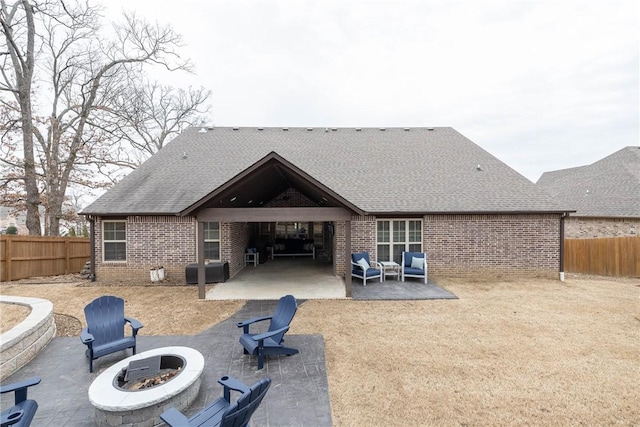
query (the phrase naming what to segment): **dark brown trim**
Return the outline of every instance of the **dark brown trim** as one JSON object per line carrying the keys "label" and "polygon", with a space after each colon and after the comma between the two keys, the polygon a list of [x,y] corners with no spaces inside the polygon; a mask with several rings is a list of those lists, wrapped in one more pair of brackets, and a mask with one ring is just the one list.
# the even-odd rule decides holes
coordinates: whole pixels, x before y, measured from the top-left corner
{"label": "dark brown trim", "polygon": [[313,207],[311,208],[210,208],[201,210],[197,215],[198,221],[211,222],[211,221],[228,222],[264,222],[287,221],[327,221],[350,220],[353,213],[343,208],[330,208]]}
{"label": "dark brown trim", "polygon": [[352,293],[351,256],[351,221],[347,220],[345,223],[345,260],[344,258],[345,266],[345,296],[348,298],[352,297]]}

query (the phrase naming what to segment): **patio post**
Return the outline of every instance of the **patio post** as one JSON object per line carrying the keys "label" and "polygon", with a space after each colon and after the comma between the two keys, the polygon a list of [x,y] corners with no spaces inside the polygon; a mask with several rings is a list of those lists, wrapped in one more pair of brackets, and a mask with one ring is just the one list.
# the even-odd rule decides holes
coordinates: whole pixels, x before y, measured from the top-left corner
{"label": "patio post", "polygon": [[205,273],[204,244],[204,221],[197,221],[197,233],[198,237],[197,239],[198,243],[197,248],[198,272],[198,295],[199,299],[205,299],[205,288],[206,280]]}
{"label": "patio post", "polygon": [[346,297],[352,297],[352,287],[351,264],[351,221],[347,220],[345,223],[345,255],[343,260],[345,268],[345,293]]}

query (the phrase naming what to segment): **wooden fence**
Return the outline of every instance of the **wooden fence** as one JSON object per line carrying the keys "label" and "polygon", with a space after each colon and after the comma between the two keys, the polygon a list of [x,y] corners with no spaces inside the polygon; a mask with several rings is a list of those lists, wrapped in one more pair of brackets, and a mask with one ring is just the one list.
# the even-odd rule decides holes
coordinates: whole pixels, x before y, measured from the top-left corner
{"label": "wooden fence", "polygon": [[565,272],[589,274],[620,277],[640,277],[640,237],[616,237],[614,238],[572,239],[565,239]]}
{"label": "wooden fence", "polygon": [[10,281],[32,277],[51,276],[75,273],[79,273],[91,255],[89,238],[67,237],[53,237],[18,235],[10,235],[2,234],[0,238],[0,281]]}

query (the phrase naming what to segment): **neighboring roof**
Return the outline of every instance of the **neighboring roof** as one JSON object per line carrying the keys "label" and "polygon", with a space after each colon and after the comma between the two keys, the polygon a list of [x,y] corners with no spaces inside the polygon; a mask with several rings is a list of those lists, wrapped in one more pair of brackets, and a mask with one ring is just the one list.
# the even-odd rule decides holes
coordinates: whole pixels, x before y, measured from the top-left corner
{"label": "neighboring roof", "polygon": [[[232,181],[258,165],[282,161],[279,169],[302,172],[305,182],[326,190],[334,202],[342,200],[363,213],[380,214],[417,213],[465,213],[564,212],[556,201],[530,181],[453,129],[447,127],[427,128],[217,128],[189,128],[84,210],[83,214],[107,215],[184,214],[193,206],[206,206],[201,203],[219,193]],[[237,200],[235,206],[247,206],[247,200]],[[270,185],[267,179],[260,181],[265,187]]]}
{"label": "neighboring roof", "polygon": [[608,217],[621,217],[640,218],[640,147],[634,146],[628,146],[590,165],[549,172],[545,172],[538,181],[537,185],[548,192],[566,205],[572,206],[576,211],[575,216]]}

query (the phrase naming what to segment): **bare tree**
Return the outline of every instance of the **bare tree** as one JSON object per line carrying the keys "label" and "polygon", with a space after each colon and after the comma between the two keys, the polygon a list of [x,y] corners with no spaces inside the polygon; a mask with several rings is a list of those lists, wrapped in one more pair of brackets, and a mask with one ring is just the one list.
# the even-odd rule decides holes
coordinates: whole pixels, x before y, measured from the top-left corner
{"label": "bare tree", "polygon": [[[143,66],[158,65],[168,69],[190,71],[190,62],[181,59],[178,52],[182,40],[170,27],[149,24],[133,15],[125,14],[123,23],[113,26],[110,38],[102,36],[100,10],[85,3],[66,3],[58,1],[34,5],[27,0],[18,1],[11,6],[0,0],[2,11],[0,18],[4,40],[0,50],[5,51],[0,90],[14,95],[21,125],[22,147],[13,151],[12,159],[24,158],[22,164],[6,165],[22,172],[26,196],[27,224],[30,234],[40,234],[38,204],[44,205],[46,213],[45,234],[58,235],[60,220],[64,218],[63,205],[69,185],[108,186],[109,182],[96,182],[96,172],[111,176],[114,165],[130,166],[131,150],[113,132],[139,122],[125,123],[127,117],[137,119],[136,113],[124,114],[119,112],[124,99],[132,99],[132,82],[142,81]],[[156,119],[165,134],[147,140],[160,147],[185,119],[192,119],[208,93],[202,90],[192,103],[178,104],[176,108],[186,108],[186,112]],[[40,109],[49,106],[41,116],[33,112],[32,103],[35,98]],[[148,113],[169,111],[148,109],[144,118],[145,124],[153,120]],[[140,126],[139,135],[151,135]],[[33,90],[34,81],[38,82],[38,91]],[[134,148],[139,149],[145,145],[144,141]],[[12,105],[4,100],[2,105]]]}
{"label": "bare tree", "polygon": [[2,50],[2,75],[4,79],[4,84],[0,84],[0,90],[7,91],[11,93],[17,102],[21,113],[20,118],[20,127],[23,137],[23,179],[26,196],[25,203],[27,215],[26,224],[30,235],[39,235],[41,229],[38,208],[40,201],[37,179],[33,143],[33,131],[31,95],[35,64],[35,38],[34,7],[26,0],[18,1],[9,7],[4,0],[0,0],[0,26],[6,42]]}
{"label": "bare tree", "polygon": [[178,89],[158,83],[139,82],[130,90],[122,93],[120,97],[113,99],[116,104],[111,113],[112,124],[110,133],[124,142],[131,148],[130,167],[134,168],[161,149],[187,126],[203,125],[204,121],[203,115],[209,110],[204,104],[210,95],[210,91],[203,88]]}

